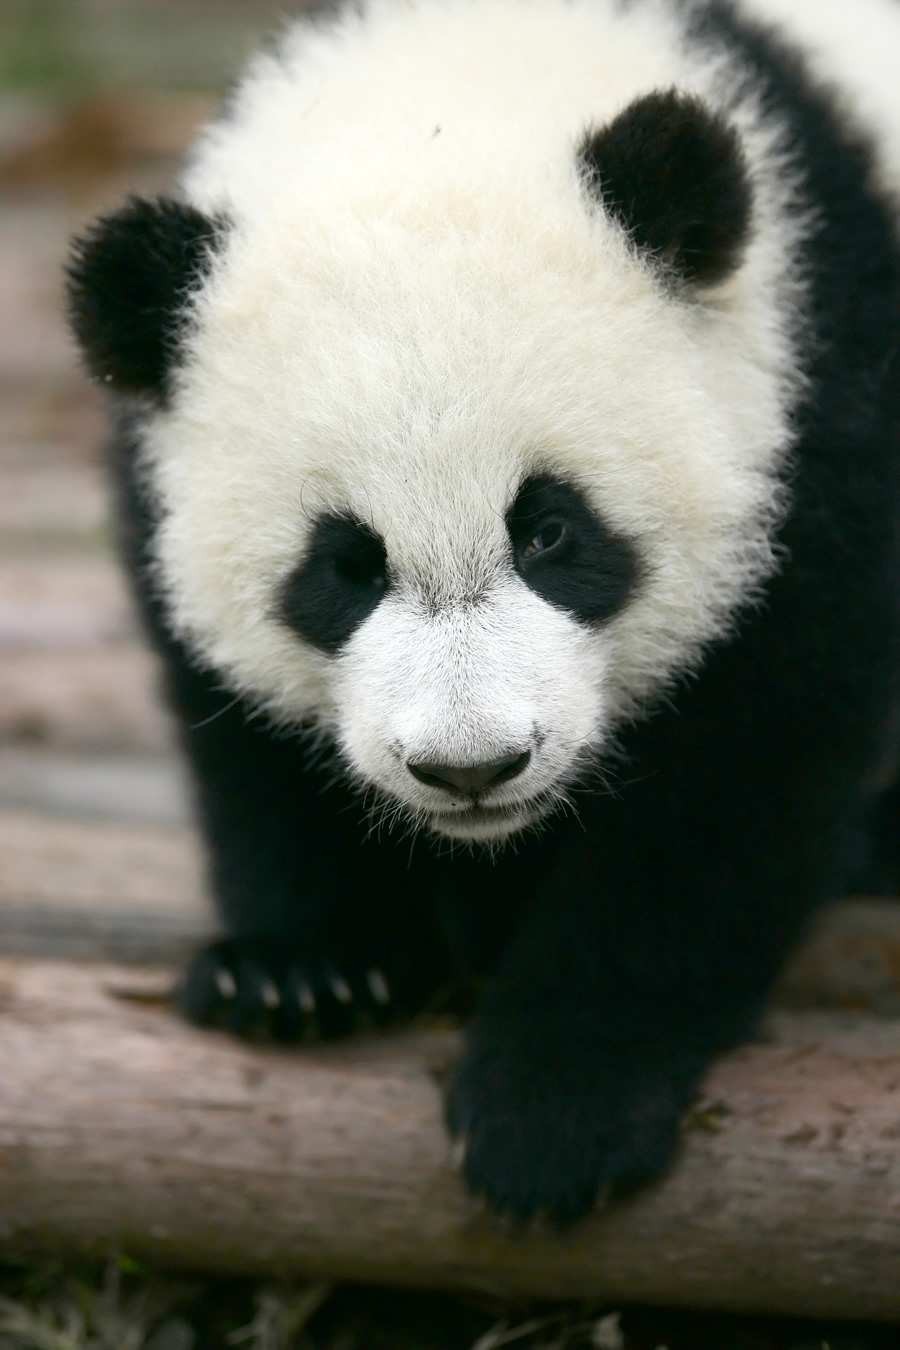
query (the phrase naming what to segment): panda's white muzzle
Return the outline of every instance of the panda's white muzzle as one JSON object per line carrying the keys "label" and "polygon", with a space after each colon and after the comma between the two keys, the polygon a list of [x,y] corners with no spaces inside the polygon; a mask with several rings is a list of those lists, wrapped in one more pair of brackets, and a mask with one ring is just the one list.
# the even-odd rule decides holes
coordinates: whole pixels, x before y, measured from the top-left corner
{"label": "panda's white muzzle", "polygon": [[587,747],[596,740],[601,721],[603,672],[595,636],[563,611],[542,601],[514,575],[500,579],[487,596],[471,602],[425,607],[417,595],[389,594],[353,637],[335,663],[335,696],[340,746],[356,777],[376,789],[420,824],[452,838],[492,840],[520,830],[546,813],[572,778]]}

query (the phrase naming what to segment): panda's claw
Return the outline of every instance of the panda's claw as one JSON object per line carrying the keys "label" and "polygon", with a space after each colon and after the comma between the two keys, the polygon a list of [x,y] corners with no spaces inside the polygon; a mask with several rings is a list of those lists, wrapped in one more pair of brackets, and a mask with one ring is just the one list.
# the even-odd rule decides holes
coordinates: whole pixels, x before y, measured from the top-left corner
{"label": "panda's claw", "polygon": [[449,1163],[451,1170],[461,1172],[464,1166],[468,1144],[468,1139],[464,1134],[452,1140],[449,1155]]}
{"label": "panda's claw", "polygon": [[302,1011],[311,1017],[316,1011],[316,999],[312,989],[306,981],[302,980],[298,982],[297,991],[297,1001]]}
{"label": "panda's claw", "polygon": [[291,952],[282,939],[254,936],[221,939],[199,952],[187,972],[177,995],[181,1010],[190,1021],[202,1025],[222,1026],[240,1037],[288,1042],[315,1038],[326,1039],[345,1035],[361,1025],[380,1025],[395,1014],[391,988],[381,967],[343,967],[327,960],[316,961]]}
{"label": "panda's claw", "polygon": [[338,975],[334,975],[329,981],[331,990],[336,1000],[343,1005],[349,1005],[353,1000],[353,994],[350,986],[344,978]]}
{"label": "panda's claw", "polygon": [[215,983],[219,993],[223,999],[230,1000],[234,998],[237,992],[237,986],[232,972],[223,966],[215,972]]}
{"label": "panda's claw", "polygon": [[367,971],[366,982],[371,996],[375,1003],[382,1007],[387,1006],[391,1000],[391,993],[389,985],[382,971],[377,967]]}

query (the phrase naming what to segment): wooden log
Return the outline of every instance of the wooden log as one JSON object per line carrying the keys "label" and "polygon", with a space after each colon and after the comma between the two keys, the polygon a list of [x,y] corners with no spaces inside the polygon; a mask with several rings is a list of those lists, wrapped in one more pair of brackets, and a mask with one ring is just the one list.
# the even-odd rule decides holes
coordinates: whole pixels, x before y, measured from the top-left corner
{"label": "wooden log", "polygon": [[533,1232],[511,1237],[470,1202],[449,1165],[436,1080],[458,1049],[451,1033],[407,1034],[296,1052],[252,1048],[183,1027],[162,1007],[143,1001],[153,976],[119,968],[5,960],[0,972],[0,1253],[125,1251],[163,1266],[259,1274],[369,1280],[444,1288],[829,1316],[900,1320],[900,1024],[829,1015],[779,1014],[769,1043],[746,1047],[717,1064],[685,1125],[681,1157],[664,1183],[560,1236]]}
{"label": "wooden log", "polygon": [[887,1017],[900,1017],[900,901],[856,899],[833,904],[819,914],[810,928],[803,943],[789,962],[775,991],[775,998],[782,1006],[797,1008],[829,1008],[873,1011]]}

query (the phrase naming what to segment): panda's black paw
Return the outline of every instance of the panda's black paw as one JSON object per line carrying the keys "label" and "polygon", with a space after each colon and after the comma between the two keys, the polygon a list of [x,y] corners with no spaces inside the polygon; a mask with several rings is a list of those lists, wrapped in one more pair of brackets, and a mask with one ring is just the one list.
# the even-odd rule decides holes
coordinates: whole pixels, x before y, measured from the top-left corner
{"label": "panda's black paw", "polygon": [[376,965],[304,959],[285,938],[256,936],[225,938],[204,948],[192,960],[177,991],[177,1004],[185,1017],[196,1024],[221,1027],[243,1038],[288,1042],[309,1038],[331,1038],[343,1035],[361,1027],[386,1024],[407,1010],[385,971]]}
{"label": "panda's black paw", "polygon": [[691,1095],[698,1072],[697,1062],[648,1066],[597,1055],[578,1061],[563,1050],[555,1061],[544,1056],[519,1055],[509,1049],[480,1052],[473,1048],[460,1065],[447,1097],[447,1120],[464,1180],[471,1191],[485,1199],[490,1209],[518,1224],[541,1218],[556,1227],[568,1226],[599,1205],[626,1194],[660,1175],[671,1161],[676,1144],[680,1116]]}

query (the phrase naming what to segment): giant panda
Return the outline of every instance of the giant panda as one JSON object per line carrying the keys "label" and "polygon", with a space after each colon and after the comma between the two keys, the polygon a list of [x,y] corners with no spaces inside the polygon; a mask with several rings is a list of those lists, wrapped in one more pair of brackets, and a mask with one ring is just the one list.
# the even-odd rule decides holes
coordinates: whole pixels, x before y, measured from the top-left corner
{"label": "giant panda", "polygon": [[172,196],[128,201],[77,240],[68,270],[72,322],[91,374],[110,391],[114,430],[110,452],[122,548],[190,763],[224,935],[194,959],[179,996],[188,1018],[246,1035],[298,1040],[415,1013],[455,979],[474,992],[461,1058],[447,1089],[446,1118],[467,1187],[501,1215],[563,1224],[661,1174],[673,1154],[680,1116],[712,1058],[749,1036],[780,965],[811,913],[862,875],[894,764],[900,663],[900,242],[900,4],[875,0],[367,0],[296,20],[256,58],[193,149]]}

